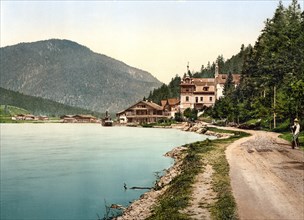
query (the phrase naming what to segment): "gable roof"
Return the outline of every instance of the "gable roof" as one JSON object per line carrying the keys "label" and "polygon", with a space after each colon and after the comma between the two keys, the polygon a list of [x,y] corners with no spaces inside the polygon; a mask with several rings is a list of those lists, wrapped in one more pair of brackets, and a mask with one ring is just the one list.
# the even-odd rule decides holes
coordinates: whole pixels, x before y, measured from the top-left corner
{"label": "gable roof", "polygon": [[79,114],[74,116],[73,117],[73,118],[77,118],[88,119],[95,119],[97,118],[91,115],[83,115]]}
{"label": "gable roof", "polygon": [[179,102],[180,102],[178,98],[170,98],[169,100],[168,98],[168,103],[170,106],[179,104]]}
{"label": "gable roof", "polygon": [[144,103],[157,110],[163,110],[163,107],[158,105],[158,104],[155,103],[151,101],[152,102],[146,101],[141,101]]}
{"label": "gable roof", "polygon": [[159,110],[163,110],[163,107],[158,105],[158,104],[155,103],[151,101],[141,101],[143,100],[139,101],[131,106],[127,108],[126,109],[119,112],[116,114],[120,114],[128,110],[129,109],[130,109],[137,105],[141,103],[144,104],[148,105],[149,106],[154,109]]}
{"label": "gable roof", "polygon": [[163,107],[167,104],[167,100],[161,100],[161,106]]}
{"label": "gable roof", "polygon": [[[225,84],[226,81],[228,77],[228,74],[219,74],[217,78],[217,83],[221,84]],[[234,84],[239,84],[240,82],[241,74],[232,74]]]}

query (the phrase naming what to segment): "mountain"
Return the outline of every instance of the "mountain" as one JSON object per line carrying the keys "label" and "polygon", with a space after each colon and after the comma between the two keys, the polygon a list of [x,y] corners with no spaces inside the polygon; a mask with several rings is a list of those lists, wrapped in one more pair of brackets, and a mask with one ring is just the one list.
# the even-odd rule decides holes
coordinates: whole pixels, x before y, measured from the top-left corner
{"label": "mountain", "polygon": [[54,116],[58,117],[63,115],[84,114],[91,114],[98,117],[102,117],[103,115],[99,113],[88,110],[75,107],[68,106],[51,100],[44,99],[40,97],[35,97],[8,90],[0,87],[0,104],[7,106],[14,106],[20,108],[25,109],[32,114],[37,115],[41,115]]}
{"label": "mountain", "polygon": [[134,102],[148,95],[151,90],[160,86],[161,82],[159,81],[148,72],[131,67],[122,62],[101,54],[95,53],[86,47],[68,40],[50,39],[52,40],[41,41],[30,43],[21,43],[16,45],[0,48],[1,59],[0,86],[7,89],[20,92],[24,94],[45,98],[69,105],[88,109],[101,112],[108,110],[112,112],[118,111],[128,106]]}

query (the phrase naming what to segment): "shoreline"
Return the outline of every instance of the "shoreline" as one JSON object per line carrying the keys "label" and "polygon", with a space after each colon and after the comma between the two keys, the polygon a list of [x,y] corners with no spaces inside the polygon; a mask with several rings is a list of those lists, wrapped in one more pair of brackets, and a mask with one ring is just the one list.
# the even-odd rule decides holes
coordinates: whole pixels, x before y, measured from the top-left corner
{"label": "shoreline", "polygon": [[[188,148],[181,146],[177,146],[179,147],[174,147],[171,151],[167,152],[164,156],[170,157],[174,159],[174,164],[170,168],[166,169],[165,173],[159,180],[156,184],[160,189],[158,190],[153,188],[147,192],[141,195],[139,199],[135,200],[124,210],[122,215],[114,218],[116,220],[127,220],[142,219],[146,219],[152,215],[152,211],[153,207],[157,204],[159,197],[162,196],[169,186],[170,182],[177,176],[181,174],[181,170],[180,168],[186,155],[187,154],[183,152]],[[225,133],[219,133],[207,130],[208,124],[201,123],[190,124],[186,123],[175,125],[170,127],[166,126],[165,129],[171,128],[178,129],[185,131],[194,132],[205,135],[218,137],[216,139],[223,139],[228,138],[235,134]]]}
{"label": "shoreline", "polygon": [[152,207],[157,203],[158,199],[167,189],[169,184],[172,180],[174,178],[181,173],[180,167],[182,162],[185,155],[183,151],[188,148],[180,146],[181,147],[174,147],[171,151],[167,152],[164,156],[170,157],[174,159],[174,164],[169,168],[165,172],[165,173],[159,180],[156,184],[160,189],[158,190],[153,188],[147,192],[141,195],[139,199],[133,201],[130,206],[128,206],[121,216],[117,217],[113,219],[119,220],[123,220],[146,219],[152,215]]}

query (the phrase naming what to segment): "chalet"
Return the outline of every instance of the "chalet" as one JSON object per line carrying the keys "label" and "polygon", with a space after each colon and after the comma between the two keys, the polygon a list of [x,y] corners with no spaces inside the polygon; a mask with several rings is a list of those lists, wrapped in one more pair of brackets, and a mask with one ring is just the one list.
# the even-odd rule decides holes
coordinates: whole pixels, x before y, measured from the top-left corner
{"label": "chalet", "polygon": [[91,115],[64,115],[59,118],[63,120],[61,121],[64,123],[95,123],[99,122],[96,117],[95,117]]}
{"label": "chalet", "polygon": [[30,114],[19,114],[14,117],[16,120],[38,120],[38,117],[35,116]]}
{"label": "chalet", "polygon": [[97,118],[91,115],[74,115],[76,116],[72,117],[76,119],[78,123],[95,123],[97,122]]}
{"label": "chalet", "polygon": [[14,118],[17,120],[24,120],[25,114],[18,114],[17,116],[16,114]]}
{"label": "chalet", "polygon": [[[182,113],[185,109],[189,108],[193,109],[194,108],[199,110],[205,107],[209,107],[214,105],[215,101],[223,96],[224,85],[227,80],[228,76],[227,74],[219,74],[219,69],[216,63],[215,74],[215,78],[191,78],[188,73],[185,75],[180,84],[180,110]],[[240,74],[232,74],[233,78],[233,82],[235,86],[239,85],[240,79]],[[187,67],[187,71],[189,74],[189,64]]]}
{"label": "chalet", "polygon": [[119,120],[120,123],[130,123],[135,124],[152,123],[156,122],[161,119],[165,119],[171,116],[163,111],[163,107],[157,104],[150,101],[140,101],[128,108],[122,111],[117,113],[116,115]]}
{"label": "chalet", "polygon": [[76,123],[77,121],[74,117],[74,115],[64,115],[59,118],[61,119],[63,123]]}
{"label": "chalet", "polygon": [[175,112],[176,114],[179,110],[179,106],[180,102],[178,98],[172,98],[165,100],[161,100],[161,104],[163,108],[163,110],[167,113],[172,117],[175,117]]}
{"label": "chalet", "polygon": [[38,120],[45,121],[49,120],[49,118],[48,117],[44,115],[40,115],[39,117],[38,115]]}

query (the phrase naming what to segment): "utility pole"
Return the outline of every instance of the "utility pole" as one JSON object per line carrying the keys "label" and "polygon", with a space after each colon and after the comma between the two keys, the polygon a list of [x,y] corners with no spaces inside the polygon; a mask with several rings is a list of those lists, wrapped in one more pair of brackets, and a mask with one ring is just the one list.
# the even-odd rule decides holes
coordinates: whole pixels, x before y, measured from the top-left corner
{"label": "utility pole", "polygon": [[274,109],[273,116],[274,123],[273,128],[276,128],[276,87],[274,84],[274,101],[273,105]]}

